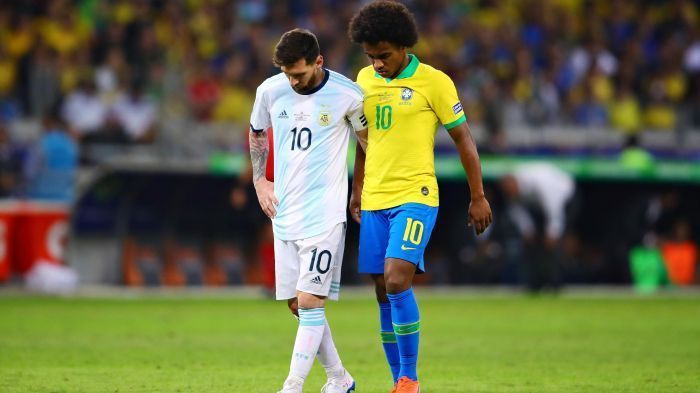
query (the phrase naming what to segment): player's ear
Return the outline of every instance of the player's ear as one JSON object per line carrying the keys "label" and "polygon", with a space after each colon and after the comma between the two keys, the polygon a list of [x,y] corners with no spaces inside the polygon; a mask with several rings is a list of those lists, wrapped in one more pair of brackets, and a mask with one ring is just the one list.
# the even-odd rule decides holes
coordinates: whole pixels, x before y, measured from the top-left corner
{"label": "player's ear", "polygon": [[321,68],[323,66],[324,60],[322,55],[318,55],[317,59],[316,60],[315,65],[319,68]]}

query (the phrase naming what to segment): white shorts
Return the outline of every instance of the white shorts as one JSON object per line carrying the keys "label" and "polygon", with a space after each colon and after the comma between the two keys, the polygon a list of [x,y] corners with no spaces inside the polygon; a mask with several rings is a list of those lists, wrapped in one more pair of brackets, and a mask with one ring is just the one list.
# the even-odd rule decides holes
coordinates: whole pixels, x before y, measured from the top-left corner
{"label": "white shorts", "polygon": [[297,297],[297,291],[328,297],[332,300],[337,300],[339,295],[341,272],[346,231],[346,224],[342,222],[323,234],[306,239],[286,241],[275,239],[274,243],[275,259],[276,294],[277,301]]}

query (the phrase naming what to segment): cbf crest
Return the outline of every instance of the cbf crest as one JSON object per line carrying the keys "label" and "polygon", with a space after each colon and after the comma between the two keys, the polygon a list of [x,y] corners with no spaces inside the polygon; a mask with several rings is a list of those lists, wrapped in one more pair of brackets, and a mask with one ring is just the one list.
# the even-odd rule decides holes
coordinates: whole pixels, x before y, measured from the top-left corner
{"label": "cbf crest", "polygon": [[413,90],[409,88],[405,88],[402,90],[401,97],[403,101],[408,101],[412,99],[413,95]]}
{"label": "cbf crest", "polygon": [[323,111],[319,113],[319,117],[318,119],[319,125],[324,127],[329,126],[332,120],[331,113],[327,111]]}

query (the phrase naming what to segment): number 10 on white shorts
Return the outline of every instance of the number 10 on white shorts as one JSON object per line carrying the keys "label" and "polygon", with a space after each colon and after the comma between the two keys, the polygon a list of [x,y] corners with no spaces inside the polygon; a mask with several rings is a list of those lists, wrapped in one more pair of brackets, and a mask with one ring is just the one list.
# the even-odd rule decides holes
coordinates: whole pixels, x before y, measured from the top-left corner
{"label": "number 10 on white shorts", "polygon": [[346,231],[346,224],[343,222],[336,225],[330,230],[319,235],[306,239],[288,241],[275,239],[275,261],[276,295],[277,301],[296,297],[297,290],[308,293],[327,297],[332,300],[337,300],[339,295],[341,272]]}

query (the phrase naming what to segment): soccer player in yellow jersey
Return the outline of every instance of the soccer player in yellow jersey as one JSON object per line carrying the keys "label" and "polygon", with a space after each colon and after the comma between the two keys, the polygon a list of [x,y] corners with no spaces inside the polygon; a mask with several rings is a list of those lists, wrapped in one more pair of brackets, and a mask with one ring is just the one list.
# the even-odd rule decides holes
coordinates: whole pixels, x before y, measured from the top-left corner
{"label": "soccer player in yellow jersey", "polygon": [[453,82],[446,74],[421,62],[407,50],[417,43],[417,32],[414,18],[405,6],[396,2],[378,1],[364,6],[350,21],[349,34],[352,41],[361,45],[371,64],[360,71],[356,81],[365,92],[364,111],[369,125],[366,153],[358,145],[350,206],[351,216],[360,223],[359,271],[373,276],[379,305],[382,343],[394,378],[394,393],[418,393],[420,389],[416,371],[420,325],[419,311],[412,289],[412,283],[415,273],[424,271],[424,251],[435,223],[439,201],[434,165],[434,139],[440,124],[444,125],[457,146],[462,164],[467,174],[471,197],[468,222],[480,235],[492,221],[491,209],[484,195],[478,154]]}

